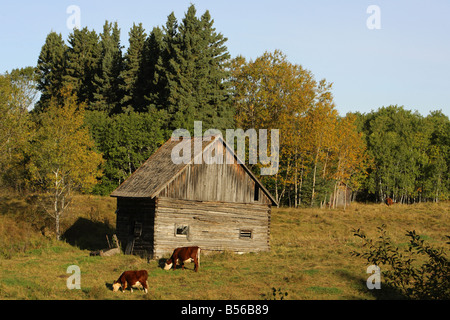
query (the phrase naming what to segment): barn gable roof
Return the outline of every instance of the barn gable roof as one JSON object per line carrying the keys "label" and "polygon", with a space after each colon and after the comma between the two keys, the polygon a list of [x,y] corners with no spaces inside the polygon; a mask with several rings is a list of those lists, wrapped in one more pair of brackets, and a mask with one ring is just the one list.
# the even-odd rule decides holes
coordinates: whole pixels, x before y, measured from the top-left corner
{"label": "barn gable roof", "polygon": [[[202,146],[202,154],[207,148],[212,147],[213,143],[217,140],[223,144],[228,152],[233,155],[235,162],[239,160],[233,151],[220,136],[215,139],[211,137],[210,141],[203,139],[203,137],[196,137],[190,138],[191,142],[191,162],[187,164],[183,163],[177,165],[173,162],[171,157],[173,148],[182,142],[170,139],[165,143],[139,168],[112,193],[110,197],[153,198],[167,185],[177,177],[190,164],[194,161],[194,158],[200,155],[200,153],[196,154],[194,149],[195,139],[200,139]],[[275,206],[277,204],[276,200],[249,169],[243,164],[241,164],[246,173],[250,176],[272,202]]]}

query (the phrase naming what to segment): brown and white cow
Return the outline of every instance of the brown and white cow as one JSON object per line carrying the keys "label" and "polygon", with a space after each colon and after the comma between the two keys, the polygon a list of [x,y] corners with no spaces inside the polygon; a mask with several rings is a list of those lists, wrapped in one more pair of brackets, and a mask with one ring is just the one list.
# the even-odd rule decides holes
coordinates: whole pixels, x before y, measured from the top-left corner
{"label": "brown and white cow", "polygon": [[385,200],[386,205],[390,206],[391,205],[394,203],[392,199],[388,197],[387,199],[386,197],[386,202]]}
{"label": "brown and white cow", "polygon": [[200,255],[201,249],[196,246],[194,247],[188,247],[178,248],[173,251],[171,258],[167,260],[165,265],[164,270],[170,270],[172,266],[175,271],[177,263],[178,261],[181,265],[184,270],[184,263],[191,262],[193,261],[195,266],[194,269],[197,273],[200,263]]}
{"label": "brown and white cow", "polygon": [[122,288],[122,293],[129,286],[132,293],[133,291],[132,287],[143,287],[146,294],[148,291],[148,281],[147,283],[148,276],[148,272],[145,270],[140,270],[138,271],[126,271],[122,273],[118,280],[113,282],[113,292],[115,292]]}

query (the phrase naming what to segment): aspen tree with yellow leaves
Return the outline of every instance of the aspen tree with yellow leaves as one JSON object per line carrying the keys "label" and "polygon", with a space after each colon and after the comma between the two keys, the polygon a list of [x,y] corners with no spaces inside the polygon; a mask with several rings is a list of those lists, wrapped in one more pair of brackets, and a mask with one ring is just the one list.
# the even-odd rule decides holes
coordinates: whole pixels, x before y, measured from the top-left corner
{"label": "aspen tree with yellow leaves", "polygon": [[[352,114],[348,114],[347,116],[339,119],[336,124],[334,138],[335,136],[335,141],[332,147],[336,165],[335,163],[336,168],[333,175],[335,181],[334,186],[334,193],[335,195],[341,182],[352,186],[351,177],[360,172],[364,172],[364,168],[367,159],[366,148],[362,133],[358,132],[355,122],[356,116]],[[336,206],[336,197],[333,197],[333,203],[329,203],[334,209]],[[351,199],[344,199],[344,208],[349,203]]]}
{"label": "aspen tree with yellow leaves", "polygon": [[63,103],[61,105],[56,98],[52,98],[45,112],[38,114],[37,129],[30,147],[30,160],[28,166],[31,177],[31,182],[41,191],[45,194],[42,203],[45,210],[55,221],[55,231],[58,241],[60,237],[60,222],[71,203],[73,191],[87,191],[97,183],[97,178],[101,176],[100,166],[103,161],[101,155],[94,150],[94,142],[91,138],[88,129],[84,124],[84,104],[78,104],[76,95],[71,92],[70,88],[64,88],[61,93]]}
{"label": "aspen tree with yellow leaves", "polygon": [[[362,152],[360,148],[364,142],[350,119],[342,120],[342,124],[338,125],[341,120],[335,108],[332,93],[332,84],[324,80],[316,81],[312,73],[301,66],[290,63],[281,51],[276,50],[272,53],[267,52],[253,61],[248,62],[242,57],[238,57],[232,61],[232,77],[237,126],[244,129],[280,129],[280,170],[275,176],[261,178],[269,185],[279,203],[288,193],[288,204],[297,207],[302,203],[312,206],[318,203],[323,203],[332,191],[335,184],[345,181],[361,167],[357,164],[364,159],[357,156]],[[353,142],[355,150],[350,147]],[[346,159],[347,154],[352,160]],[[347,126],[344,131],[343,126]]]}
{"label": "aspen tree with yellow leaves", "polygon": [[292,170],[298,170],[297,162],[300,149],[301,133],[303,129],[303,116],[314,100],[316,83],[311,72],[298,65],[290,63],[281,51],[277,50],[273,53],[266,52],[254,61],[247,62],[243,57],[235,58],[232,64],[233,84],[235,91],[236,118],[237,126],[244,129],[279,129],[281,138],[280,143],[280,165],[284,168],[273,177],[275,195],[278,201],[285,195],[287,184],[292,182]]}

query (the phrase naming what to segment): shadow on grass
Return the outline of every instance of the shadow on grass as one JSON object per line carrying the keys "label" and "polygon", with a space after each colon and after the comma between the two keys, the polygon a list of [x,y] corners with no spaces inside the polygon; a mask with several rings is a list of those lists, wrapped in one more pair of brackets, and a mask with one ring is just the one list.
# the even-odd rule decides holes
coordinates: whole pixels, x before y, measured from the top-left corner
{"label": "shadow on grass", "polygon": [[113,291],[113,282],[107,281],[106,283],[105,281],[105,286],[108,290]]}
{"label": "shadow on grass", "polygon": [[[194,271],[195,265],[193,262],[186,262],[188,263],[184,263],[184,270],[186,271],[190,271],[190,270]],[[162,269],[163,271],[166,265],[167,258],[160,258],[158,261],[158,267]],[[182,270],[182,265],[178,261],[176,268],[177,271],[179,269]],[[174,268],[173,265],[172,266],[169,270],[164,270],[167,271],[174,271],[173,268]],[[200,270],[200,265],[199,268]]]}
{"label": "shadow on grass", "polygon": [[108,247],[106,236],[107,235],[110,240],[114,233],[114,229],[106,223],[100,222],[96,222],[89,220],[85,218],[79,218],[71,227],[66,230],[61,238],[71,245],[76,246],[83,250],[100,250]]}
{"label": "shadow on grass", "polygon": [[[366,292],[373,296],[377,300],[407,300],[407,297],[401,294],[398,289],[387,284],[382,281],[381,284],[381,289],[374,289],[370,290],[367,286],[367,279],[363,279],[350,273],[346,271],[341,270],[336,272],[340,276],[346,281],[356,286],[358,290]],[[366,276],[369,277],[369,274]]]}
{"label": "shadow on grass", "polygon": [[166,261],[169,259],[165,258],[160,258],[158,261],[158,267],[162,269],[164,269],[165,265],[166,265]]}

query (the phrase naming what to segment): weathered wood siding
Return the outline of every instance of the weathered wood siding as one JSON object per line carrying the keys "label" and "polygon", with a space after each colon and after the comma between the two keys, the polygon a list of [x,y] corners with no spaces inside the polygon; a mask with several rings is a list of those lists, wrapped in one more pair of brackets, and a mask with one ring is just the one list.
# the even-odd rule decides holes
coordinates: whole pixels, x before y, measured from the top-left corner
{"label": "weathered wood siding", "polygon": [[[154,257],[160,257],[170,254],[175,247],[190,246],[199,246],[204,250],[228,250],[238,252],[246,252],[265,251],[269,250],[270,214],[270,206],[256,203],[232,203],[184,200],[163,197],[156,200],[155,230]],[[184,225],[189,227],[188,236],[176,235],[176,225]],[[240,230],[250,230],[252,234],[252,239],[240,239]]]}
{"label": "weathered wood siding", "polygon": [[[203,201],[215,201],[245,203],[252,203],[271,204],[271,201],[259,186],[255,189],[255,182],[245,170],[243,166],[236,163],[229,164],[225,158],[222,164],[190,164],[158,193],[157,197],[167,197],[179,199]],[[219,146],[227,157],[233,157],[221,143]],[[257,192],[257,196],[255,198],[255,192]]]}
{"label": "weathered wood siding", "polygon": [[117,207],[118,209],[116,219],[116,234],[124,251],[128,242],[133,235],[136,222],[142,224],[142,232],[140,237],[136,238],[133,249],[133,253],[138,255],[145,256],[153,253],[154,235],[155,199],[145,198],[117,198]]}

